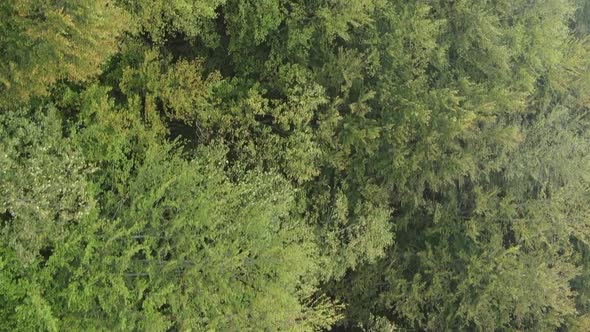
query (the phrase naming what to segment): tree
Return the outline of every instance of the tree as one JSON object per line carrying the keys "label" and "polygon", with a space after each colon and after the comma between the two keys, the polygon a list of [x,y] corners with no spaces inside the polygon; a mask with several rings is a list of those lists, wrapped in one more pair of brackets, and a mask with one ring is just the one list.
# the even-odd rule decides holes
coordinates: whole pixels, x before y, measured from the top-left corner
{"label": "tree", "polygon": [[32,112],[20,111],[0,114],[0,173],[2,177],[0,188],[2,203],[0,210],[1,225],[0,246],[3,258],[0,262],[1,316],[3,327],[9,330],[59,330],[59,313],[52,306],[55,294],[48,288],[52,284],[64,286],[65,280],[58,277],[59,273],[53,266],[72,259],[55,254],[64,246],[72,244],[71,237],[93,219],[95,204],[86,176],[90,171],[80,153],[70,139],[62,137],[62,124],[54,106]]}
{"label": "tree", "polygon": [[[11,173],[10,181],[2,185],[8,210],[2,213],[6,223],[2,247],[6,254],[2,267],[7,301],[16,303],[14,311],[3,310],[7,322],[18,329],[117,329],[234,329],[307,330],[330,326],[338,315],[329,299],[316,294],[318,269],[315,258],[317,249],[310,239],[307,226],[290,213],[294,203],[293,189],[279,176],[259,171],[233,170],[240,176],[231,181],[224,171],[225,150],[212,147],[201,147],[190,160],[180,153],[177,144],[164,142],[132,112],[121,112],[113,109],[104,88],[92,87],[76,98],[80,106],[79,122],[70,138],[61,138],[62,129],[53,112],[48,118],[40,117],[37,127],[17,114],[3,122],[3,142],[12,143],[8,148],[10,159],[4,161],[3,172],[15,168],[13,159],[19,160],[20,171]],[[67,159],[55,153],[74,148]],[[44,228],[30,225],[35,221],[43,221]],[[21,137],[32,137],[34,150],[26,140]],[[42,173],[22,176],[29,170]]]}
{"label": "tree", "polygon": [[426,330],[481,331],[509,330],[534,331],[557,330],[588,331],[590,324],[590,240],[588,227],[590,66],[584,0],[513,1],[281,0],[26,1],[10,0],[0,4],[0,47],[5,51],[0,71],[0,163],[1,176],[0,316],[12,330],[189,330],[317,330],[333,328],[356,331]]}
{"label": "tree", "polygon": [[[567,24],[573,8],[560,1],[532,5],[458,1],[435,4],[423,11],[422,31],[410,23],[418,16],[414,11],[401,25],[412,26],[417,36],[429,26],[440,27],[430,42],[432,54],[422,47],[423,63],[412,76],[387,75],[380,81],[388,84],[382,94],[392,106],[402,104],[389,137],[406,133],[405,139],[385,140],[388,154],[378,155],[375,162],[392,188],[396,242],[378,262],[347,273],[342,281],[333,285],[335,294],[341,294],[343,303],[351,303],[348,315],[351,323],[369,320],[371,313],[387,316],[400,327],[433,330],[493,330],[497,329],[550,330],[575,327],[586,315],[576,303],[576,288],[571,285],[578,278],[581,268],[574,238],[584,238],[585,211],[572,207],[586,199],[587,160],[585,119],[585,47],[568,35]],[[405,45],[422,45],[414,41],[402,43],[410,33],[388,39],[380,38],[381,45],[398,42],[397,52],[403,53]],[[402,59],[421,60],[410,52],[406,59],[400,54],[389,61]],[[400,72],[416,66],[404,64],[395,72]],[[410,109],[422,122],[410,121]],[[391,161],[396,153],[402,156],[397,163]],[[412,90],[404,89],[411,76]],[[531,31],[524,40],[519,31]],[[397,16],[387,13],[386,22]],[[400,130],[400,124],[412,129]]]}

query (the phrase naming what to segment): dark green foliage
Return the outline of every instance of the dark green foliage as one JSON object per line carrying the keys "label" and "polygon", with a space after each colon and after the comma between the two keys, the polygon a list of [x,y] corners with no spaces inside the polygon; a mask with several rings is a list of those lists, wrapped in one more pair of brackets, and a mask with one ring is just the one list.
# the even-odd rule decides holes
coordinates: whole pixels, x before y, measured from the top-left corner
{"label": "dark green foliage", "polygon": [[189,0],[45,1],[8,0],[0,4],[0,176],[0,237],[0,319],[5,330],[131,330],[304,331],[334,328],[355,331],[587,331],[590,327],[590,134],[590,47],[588,43],[588,2],[579,0],[514,1],[280,0]]}

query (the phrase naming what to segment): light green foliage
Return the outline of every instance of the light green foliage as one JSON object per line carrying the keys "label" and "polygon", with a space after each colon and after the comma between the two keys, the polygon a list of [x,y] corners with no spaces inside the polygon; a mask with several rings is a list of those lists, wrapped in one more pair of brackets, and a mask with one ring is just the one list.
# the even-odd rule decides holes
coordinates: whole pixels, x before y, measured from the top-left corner
{"label": "light green foliage", "polygon": [[117,4],[126,9],[133,14],[135,20],[140,27],[138,33],[140,34],[144,33],[148,35],[149,41],[157,44],[164,43],[167,39],[176,35],[182,35],[188,38],[200,38],[207,44],[211,46],[218,42],[216,37],[212,33],[214,30],[214,21],[217,16],[216,11],[217,7],[225,2],[225,0],[138,0],[116,0]]}
{"label": "light green foliage", "polygon": [[101,71],[101,66],[108,57],[117,50],[117,36],[123,31],[126,15],[109,0],[79,0],[66,1],[6,0],[0,6],[0,47],[3,51],[0,66],[0,108],[11,108],[22,102],[27,102],[32,96],[47,95],[49,86],[59,80],[64,79],[76,82],[82,82],[94,77]]}
{"label": "light green foliage", "polygon": [[[317,284],[316,249],[303,222],[290,214],[294,200],[292,187],[279,176],[260,171],[239,172],[240,179],[230,180],[224,173],[225,158],[223,149],[201,148],[194,159],[186,160],[172,143],[158,143],[158,133],[141,124],[138,117],[115,111],[102,88],[92,87],[76,99],[81,110],[79,126],[72,139],[64,139],[54,112],[37,120],[38,128],[19,114],[3,117],[2,138],[6,148],[1,170],[11,175],[1,186],[4,197],[2,263],[3,321],[17,329],[79,330],[134,329],[165,331],[170,328],[227,330],[233,329],[305,331],[330,326],[338,316],[329,300],[315,293]],[[87,192],[88,178],[95,193],[97,211]],[[72,146],[73,142],[82,149],[84,158]],[[85,170],[87,162],[95,170],[90,174]]]}
{"label": "light green foliage", "polygon": [[226,4],[224,8],[225,19],[227,26],[227,32],[230,37],[229,51],[234,52],[247,51],[247,49],[258,45],[264,41],[269,33],[277,28],[282,21],[280,9],[279,0],[265,0],[255,1],[231,1]]}
{"label": "light green foliage", "polygon": [[[364,150],[363,144],[372,144],[375,151],[379,130],[371,127],[375,121],[357,125],[357,121],[364,122],[369,109],[367,103],[375,94],[360,87],[364,62],[355,61],[356,56],[369,57],[356,51],[330,48],[353,29],[368,25],[372,22],[370,15],[380,3],[355,3],[354,8],[344,3],[280,4],[271,1],[228,3],[221,7],[227,36],[229,57],[222,67],[212,71],[209,66],[216,64],[205,59],[175,60],[145,50],[143,60],[124,57],[113,68],[122,75],[114,79],[129,103],[134,100],[137,105],[146,105],[138,112],[158,130],[168,131],[173,137],[180,135],[195,142],[206,143],[221,140],[230,148],[230,161],[248,167],[259,167],[278,172],[298,184],[311,183],[306,192],[316,192],[314,177],[332,173],[331,166],[323,171],[325,161],[333,159],[340,172],[346,172],[345,159],[356,150]],[[310,213],[305,213],[310,224],[318,224],[317,235],[322,247],[327,275],[338,274],[366,259],[371,260],[383,254],[383,248],[393,242],[388,219],[390,211],[382,200],[384,191],[374,184],[361,185],[357,183],[345,184],[338,179],[327,192],[298,197],[303,205],[314,202],[327,202],[310,208]],[[314,10],[324,14],[310,17],[313,23],[309,42],[320,51],[315,70],[307,67],[307,59],[291,56],[292,52],[301,53],[299,47],[289,45],[290,36],[299,32],[280,29],[282,19],[290,20]],[[363,197],[353,198],[343,212],[346,217],[333,219],[325,212],[333,210],[334,191],[349,187],[351,191],[362,190],[365,197],[381,191],[366,204]],[[158,114],[164,114],[163,124],[170,123],[165,130],[156,124]],[[351,110],[353,114],[344,120],[338,109]],[[244,75],[224,78],[219,74],[232,71]],[[344,143],[331,142],[336,135],[342,135]],[[325,77],[330,72],[338,75],[343,68],[346,72],[334,78]],[[249,78],[249,74],[258,74],[262,79],[258,81]],[[337,18],[344,18],[348,20],[341,26]],[[324,62],[338,67],[329,69]]]}
{"label": "light green foliage", "polygon": [[28,120],[25,116],[32,116],[23,111],[7,113],[0,118],[0,141],[2,182],[0,184],[0,195],[3,199],[2,204],[3,223],[2,232],[3,242],[9,246],[24,265],[33,264],[39,261],[39,250],[50,247],[53,243],[61,241],[67,236],[69,228],[78,225],[91,208],[92,201],[87,192],[85,175],[88,171],[82,158],[68,140],[63,139],[61,124],[57,117],[55,109],[50,108],[45,115],[40,114],[33,115],[34,120]]}
{"label": "light green foliage", "polygon": [[[308,303],[314,295],[315,247],[309,240],[305,226],[289,213],[293,204],[292,188],[278,176],[258,171],[242,172],[237,182],[230,181],[222,170],[226,162],[222,150],[211,148],[200,149],[194,160],[185,160],[171,144],[158,144],[154,132],[140,124],[137,117],[125,117],[110,112],[103,97],[101,102],[89,104],[83,115],[84,130],[77,136],[88,160],[104,171],[97,172],[101,221],[94,235],[103,239],[86,249],[87,269],[92,271],[84,282],[98,288],[89,294],[93,299],[98,294],[99,307],[85,310],[103,312],[119,329],[131,328],[165,330],[173,326],[178,329],[197,329],[308,330],[328,325],[335,315],[326,299]],[[96,98],[96,88],[82,98]]]}
{"label": "light green foliage", "polygon": [[[90,172],[81,155],[69,140],[62,137],[62,126],[54,108],[50,107],[46,110],[41,109],[33,114],[25,111],[9,112],[0,115],[0,175],[0,195],[2,199],[0,209],[1,232],[0,291],[1,308],[0,312],[3,330],[59,330],[59,319],[51,305],[57,298],[48,286],[57,271],[53,268],[54,258],[53,254],[70,239],[77,229],[84,228],[92,214],[94,202],[89,191],[86,176]],[[56,277],[56,283],[63,287],[64,280]]]}
{"label": "light green foliage", "polygon": [[586,0],[511,1],[507,0],[402,1],[396,0],[129,0],[83,2],[7,0],[0,5],[0,45],[5,50],[0,67],[0,108],[17,110],[0,117],[0,178],[2,237],[0,248],[0,314],[8,330],[122,330],[303,331],[339,328],[352,331],[588,331],[590,324],[590,148],[590,60]]}

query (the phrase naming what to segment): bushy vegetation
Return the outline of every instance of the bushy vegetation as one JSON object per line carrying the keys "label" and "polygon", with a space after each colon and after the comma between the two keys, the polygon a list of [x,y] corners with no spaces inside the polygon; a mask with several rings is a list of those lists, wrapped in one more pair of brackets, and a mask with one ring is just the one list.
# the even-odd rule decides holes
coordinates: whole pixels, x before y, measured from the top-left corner
{"label": "bushy vegetation", "polygon": [[590,331],[590,3],[585,0],[414,0],[4,0],[0,2],[0,314],[0,330],[11,331],[559,331]]}

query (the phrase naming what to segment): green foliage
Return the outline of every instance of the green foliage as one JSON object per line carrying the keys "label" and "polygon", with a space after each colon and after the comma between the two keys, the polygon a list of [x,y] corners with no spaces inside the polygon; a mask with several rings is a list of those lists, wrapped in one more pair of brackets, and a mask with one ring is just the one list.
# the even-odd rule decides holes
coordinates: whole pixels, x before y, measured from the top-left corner
{"label": "green foliage", "polygon": [[218,38],[213,34],[215,27],[214,21],[217,16],[216,10],[220,5],[225,3],[225,0],[174,0],[170,1],[166,0],[147,1],[141,0],[116,0],[115,2],[133,14],[134,19],[139,26],[138,34],[147,34],[150,42],[157,44],[164,43],[167,39],[176,35],[182,35],[188,38],[200,38],[203,42],[209,46],[213,46],[218,42]]}
{"label": "green foliage", "polygon": [[61,124],[57,117],[55,109],[50,108],[44,116],[41,111],[28,120],[25,111],[8,113],[0,117],[0,145],[2,153],[0,167],[2,174],[2,182],[0,186],[0,192],[3,199],[2,211],[3,219],[2,241],[9,246],[24,265],[38,263],[40,250],[51,247],[57,242],[63,241],[68,233],[68,229],[80,223],[92,207],[92,200],[86,188],[87,184],[85,176],[88,171],[82,157],[69,141],[63,138]]}
{"label": "green foliage", "polygon": [[0,3],[0,107],[5,111],[0,117],[0,317],[6,330],[201,330],[304,331],[337,328],[354,331],[587,331],[590,325],[590,156],[589,141],[590,75],[587,0],[514,1],[282,0],[190,0],[44,1],[10,0]]}
{"label": "green foliage", "polygon": [[[2,197],[1,215],[1,244],[2,260],[0,264],[1,318],[5,330],[59,330],[59,319],[51,305],[56,295],[48,286],[57,272],[53,267],[56,252],[65,244],[78,229],[83,228],[93,215],[94,201],[88,189],[87,177],[89,170],[82,156],[70,140],[62,137],[62,126],[55,109],[51,107],[32,113],[23,111],[0,114],[0,170],[2,177],[0,184],[0,193]],[[57,278],[55,282],[63,287],[66,280]]]}
{"label": "green foliage", "polygon": [[[83,115],[84,130],[76,136],[86,154],[86,159],[105,171],[97,172],[101,222],[96,231],[102,240],[92,245],[92,253],[87,259],[91,278],[85,282],[101,289],[88,295],[101,294],[105,302],[89,311],[102,311],[118,321],[117,328],[153,328],[165,330],[173,326],[178,329],[200,329],[306,330],[329,324],[331,312],[328,301],[320,300],[313,304],[306,303],[313,296],[315,247],[308,240],[305,227],[289,214],[293,201],[293,189],[278,176],[257,171],[243,172],[237,183],[229,180],[220,166],[225,164],[224,151],[211,148],[200,149],[195,159],[185,160],[171,144],[158,144],[153,132],[137,123],[138,117],[124,118],[103,108],[107,101],[90,106]],[[87,97],[93,97],[95,92],[90,90]],[[144,141],[140,146],[133,141]]]}
{"label": "green foliage", "polygon": [[77,98],[81,110],[76,131],[71,139],[62,138],[62,128],[53,111],[33,122],[18,114],[11,113],[2,117],[3,173],[8,175],[1,188],[4,197],[2,263],[3,321],[17,329],[79,330],[96,329],[198,329],[307,330],[330,326],[338,315],[329,300],[315,293],[317,284],[316,248],[309,238],[307,226],[289,213],[294,202],[293,188],[280,177],[261,171],[240,171],[240,179],[230,180],[224,173],[224,149],[201,148],[194,159],[185,159],[174,144],[161,142],[157,133],[140,123],[140,118],[113,110],[103,88],[92,87]]}
{"label": "green foliage", "polygon": [[49,86],[59,80],[65,79],[74,82],[84,82],[100,74],[102,62],[117,50],[117,37],[123,30],[127,17],[124,12],[116,8],[110,0],[59,1],[7,0],[0,5],[0,47],[3,51],[0,67],[0,105],[3,109],[12,108],[20,103],[28,101],[31,97],[47,95]]}
{"label": "green foliage", "polygon": [[371,316],[367,327],[362,326],[362,323],[361,326],[362,330],[368,332],[392,332],[396,331],[396,329],[395,325],[385,318],[383,317],[377,317]]}

